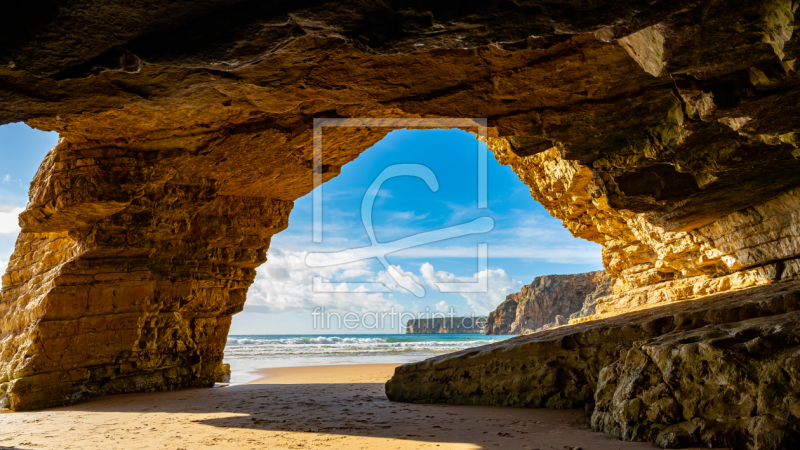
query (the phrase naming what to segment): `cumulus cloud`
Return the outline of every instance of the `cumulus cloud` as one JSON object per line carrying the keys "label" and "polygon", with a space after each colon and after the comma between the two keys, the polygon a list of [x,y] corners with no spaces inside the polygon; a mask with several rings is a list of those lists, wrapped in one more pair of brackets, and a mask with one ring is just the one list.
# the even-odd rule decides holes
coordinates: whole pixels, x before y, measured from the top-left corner
{"label": "cumulus cloud", "polygon": [[445,300],[443,300],[435,304],[435,312],[447,315],[450,314],[459,315],[458,311],[452,306],[448,304]]}
{"label": "cumulus cloud", "polygon": [[18,215],[25,209],[20,207],[4,206],[0,205],[0,234],[11,234],[18,233],[20,229],[18,221]]}
{"label": "cumulus cloud", "polygon": [[[391,266],[402,275],[411,277],[419,284],[424,286],[428,289],[440,290],[438,283],[466,283],[463,287],[452,286],[450,292],[455,292],[464,298],[475,314],[484,315],[493,310],[504,300],[507,295],[518,292],[524,284],[512,278],[501,268],[479,272],[470,276],[462,277],[446,271],[437,271],[430,262],[421,264],[418,274],[411,271],[405,271],[399,266]],[[408,292],[395,283],[391,276],[385,271],[380,271],[374,279],[387,285],[394,291]],[[472,288],[466,284],[484,283],[488,286],[487,292],[467,292]],[[437,311],[450,309],[444,300],[436,304]]]}
{"label": "cumulus cloud", "polygon": [[494,310],[498,305],[504,301],[507,295],[517,292],[521,289],[523,283],[513,279],[502,269],[499,268],[494,270],[490,270],[476,274],[476,276],[482,279],[487,277],[488,271],[488,292],[484,293],[472,293],[462,292],[461,295],[473,309],[476,314],[485,315]]}
{"label": "cumulus cloud", "polygon": [[[306,264],[307,252],[285,250],[273,247],[268,254],[268,261],[258,269],[258,274],[248,293],[247,305],[251,311],[272,313],[312,311],[317,307],[323,307],[327,311],[352,311],[356,312],[402,310],[391,294],[370,292],[358,282],[375,282],[375,275],[365,260],[349,264],[317,268],[311,268]],[[314,277],[321,277],[326,283],[339,282],[321,292],[314,288]]]}
{"label": "cumulus cloud", "polygon": [[[327,311],[377,312],[394,310],[399,312],[407,309],[397,301],[395,294],[407,295],[411,293],[397,284],[394,278],[385,270],[375,271],[370,268],[369,261],[360,261],[344,265],[313,268],[306,264],[308,252],[287,250],[275,247],[269,250],[267,262],[258,269],[258,274],[248,293],[247,309],[252,312],[276,313],[291,312],[309,312],[320,306]],[[428,293],[439,291],[438,283],[467,283],[486,282],[487,292],[468,292],[469,286],[449,290],[463,298],[475,314],[485,315],[503,301],[507,295],[518,291],[523,285],[500,268],[465,276],[435,269],[431,263],[427,262],[420,266],[418,271],[404,269],[398,265],[392,265],[391,270],[402,276],[409,277],[426,289]],[[448,313],[456,308],[446,300],[442,300],[431,307],[438,312]],[[327,283],[324,289],[314,288],[314,277],[319,277]],[[386,292],[375,292],[369,284],[386,286]],[[420,309],[416,303],[412,309]]]}
{"label": "cumulus cloud", "polygon": [[474,313],[484,315],[495,309],[508,295],[520,291],[522,283],[512,278],[502,268],[478,272],[469,277],[459,277],[452,273],[444,271],[436,271],[431,264],[426,262],[421,266],[420,271],[422,278],[428,286],[436,287],[436,283],[450,283],[459,282],[472,284],[485,282],[488,287],[487,292],[467,292],[470,288],[466,285],[461,288],[455,287],[457,293],[467,301]]}

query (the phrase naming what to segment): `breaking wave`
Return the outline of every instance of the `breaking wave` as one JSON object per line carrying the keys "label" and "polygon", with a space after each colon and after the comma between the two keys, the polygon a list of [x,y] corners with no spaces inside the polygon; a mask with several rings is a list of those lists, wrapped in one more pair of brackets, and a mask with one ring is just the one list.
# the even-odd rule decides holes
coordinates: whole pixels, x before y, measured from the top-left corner
{"label": "breaking wave", "polygon": [[229,336],[225,352],[226,358],[242,358],[292,356],[317,356],[351,355],[355,356],[380,355],[408,355],[412,354],[433,355],[452,352],[490,343],[500,339],[492,336],[474,335],[410,335],[351,336],[344,335],[340,336]]}

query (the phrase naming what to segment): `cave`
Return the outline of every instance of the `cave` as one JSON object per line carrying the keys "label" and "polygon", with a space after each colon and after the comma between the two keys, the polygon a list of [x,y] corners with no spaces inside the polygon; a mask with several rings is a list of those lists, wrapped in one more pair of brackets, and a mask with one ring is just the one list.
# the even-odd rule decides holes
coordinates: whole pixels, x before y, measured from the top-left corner
{"label": "cave", "polygon": [[[0,124],[23,121],[35,129],[59,132],[59,142],[46,156],[30,187],[29,203],[18,219],[22,230],[2,282],[0,302],[0,402],[14,411],[74,403],[97,395],[212,386],[219,374],[231,316],[242,310],[256,268],[266,260],[271,236],[285,229],[294,201],[329,179],[392,129],[371,125],[375,119],[403,120],[403,128],[433,120],[478,120],[478,136],[530,189],[532,195],[576,237],[602,244],[604,267],[613,284],[610,294],[598,299],[593,314],[571,320],[569,325],[398,368],[385,390],[392,401],[593,409],[592,427],[629,440],[651,441],[663,447],[706,445],[713,447],[790,448],[800,440],[800,156],[797,134],[800,124],[796,0],[625,0],[485,2],[236,1],[54,2],[42,0],[12,6],[0,31]],[[324,160],[314,155],[315,123],[333,118],[353,125],[324,131]]]}

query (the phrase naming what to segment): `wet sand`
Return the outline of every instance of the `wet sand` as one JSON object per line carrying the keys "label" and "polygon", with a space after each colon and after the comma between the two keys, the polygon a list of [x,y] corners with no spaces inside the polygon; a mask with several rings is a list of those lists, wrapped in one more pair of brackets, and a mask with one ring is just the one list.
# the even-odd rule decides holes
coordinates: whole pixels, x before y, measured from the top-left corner
{"label": "wet sand", "polygon": [[110,396],[71,406],[38,411],[0,414],[0,449],[228,449],[495,449],[512,449],[599,450],[656,449],[650,444],[624,442],[589,429],[589,412],[509,408],[391,403],[384,395],[384,383],[392,376],[395,364],[302,367],[262,370],[263,378],[245,385],[156,393]]}

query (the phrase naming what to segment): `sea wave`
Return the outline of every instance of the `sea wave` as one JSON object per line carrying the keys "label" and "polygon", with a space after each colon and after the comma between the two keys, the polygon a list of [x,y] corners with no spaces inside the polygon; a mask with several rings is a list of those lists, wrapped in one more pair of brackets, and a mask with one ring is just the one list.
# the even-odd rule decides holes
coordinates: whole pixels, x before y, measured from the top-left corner
{"label": "sea wave", "polygon": [[432,355],[452,352],[489,343],[494,341],[484,338],[446,336],[442,337],[425,336],[421,337],[382,337],[322,336],[272,337],[243,337],[229,337],[225,352],[226,358],[282,357],[331,356],[408,355]]}
{"label": "sea wave", "polygon": [[321,336],[317,337],[305,337],[277,339],[259,338],[229,338],[227,346],[252,345],[304,345],[308,344],[333,345],[374,344],[379,344],[388,342],[386,338],[358,338],[330,336]]}

